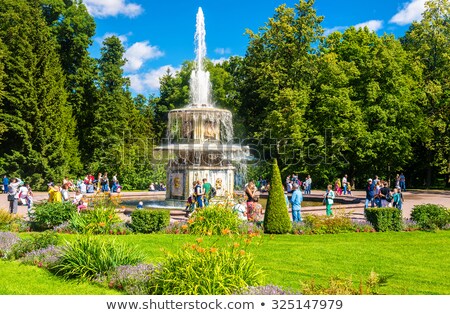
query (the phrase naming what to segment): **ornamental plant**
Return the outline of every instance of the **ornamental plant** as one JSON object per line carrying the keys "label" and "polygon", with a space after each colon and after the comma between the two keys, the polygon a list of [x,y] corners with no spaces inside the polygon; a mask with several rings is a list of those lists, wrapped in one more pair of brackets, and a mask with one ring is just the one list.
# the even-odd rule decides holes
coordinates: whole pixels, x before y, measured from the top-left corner
{"label": "ornamental plant", "polygon": [[168,226],[170,222],[170,210],[158,210],[142,209],[134,210],[131,215],[131,222],[130,226],[133,231],[137,233],[151,233],[158,232],[162,230]]}
{"label": "ornamental plant", "polygon": [[108,207],[97,207],[92,210],[80,213],[81,214],[76,213],[72,214],[70,221],[69,221],[71,229],[79,233],[84,234],[107,234],[112,231],[116,224],[123,222],[118,216],[114,208]]}
{"label": "ornamental plant", "polygon": [[194,244],[187,244],[178,252],[174,254],[168,253],[165,261],[161,264],[160,268],[155,269],[153,273],[148,287],[147,294],[168,295],[219,295],[232,294],[250,286],[258,286],[262,284],[263,272],[261,268],[256,265],[252,256],[246,252],[246,248],[237,243],[222,247],[210,246],[203,246],[201,238]]}
{"label": "ornamental plant", "polygon": [[108,241],[92,236],[83,236],[74,241],[65,245],[63,249],[61,257],[58,262],[49,268],[51,272],[66,279],[74,278],[79,279],[91,280],[98,276],[106,275],[108,271],[110,271],[121,265],[135,265],[143,260],[143,256],[135,248],[127,247],[123,244],[117,243],[113,241]]}
{"label": "ornamental plant", "polygon": [[41,230],[52,229],[57,226],[67,221],[71,218],[73,214],[77,213],[76,206],[71,203],[64,203],[56,202],[52,203],[44,202],[35,206],[35,211],[30,214],[30,218],[32,222],[35,229]]}
{"label": "ornamental plant", "polygon": [[380,232],[391,231],[401,231],[403,228],[403,223],[401,211],[396,208],[392,208],[386,207],[388,208],[365,208],[364,213],[366,218],[373,226],[375,230]]}
{"label": "ornamental plant", "polygon": [[411,219],[416,222],[420,229],[425,230],[435,230],[444,228],[448,224],[450,224],[450,210],[441,205],[431,204],[425,204],[421,205],[415,205],[411,213]]}
{"label": "ornamental plant", "polygon": [[292,229],[291,221],[289,215],[285,200],[284,191],[281,178],[280,172],[278,166],[276,158],[273,163],[271,183],[271,187],[269,193],[266,209],[264,217],[264,232],[271,234],[282,234],[290,232]]}
{"label": "ornamental plant", "polygon": [[237,214],[233,212],[231,204],[225,203],[223,204],[212,204],[204,208],[199,208],[194,212],[192,216],[188,221],[189,233],[199,235],[216,235],[239,234],[239,228],[242,223]]}

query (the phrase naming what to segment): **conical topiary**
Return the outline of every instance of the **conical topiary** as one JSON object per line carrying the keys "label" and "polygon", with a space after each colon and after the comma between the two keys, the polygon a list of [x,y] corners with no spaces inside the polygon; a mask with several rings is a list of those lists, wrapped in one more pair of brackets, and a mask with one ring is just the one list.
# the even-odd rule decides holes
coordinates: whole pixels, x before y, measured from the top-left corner
{"label": "conical topiary", "polygon": [[291,231],[292,227],[288,211],[285,200],[284,189],[282,183],[280,172],[278,166],[276,158],[273,164],[271,183],[264,219],[264,229],[265,233],[276,234],[282,234],[287,233]]}

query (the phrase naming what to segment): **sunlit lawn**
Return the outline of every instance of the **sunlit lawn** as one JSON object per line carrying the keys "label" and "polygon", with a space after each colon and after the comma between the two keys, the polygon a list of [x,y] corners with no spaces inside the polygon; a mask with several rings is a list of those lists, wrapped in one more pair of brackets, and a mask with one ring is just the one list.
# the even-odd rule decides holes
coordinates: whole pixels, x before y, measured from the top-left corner
{"label": "sunlit lawn", "polygon": [[[280,235],[255,238],[247,250],[253,254],[258,264],[265,270],[265,282],[288,288],[300,289],[300,281],[308,281],[314,277],[316,283],[326,283],[330,276],[352,277],[357,287],[361,277],[366,278],[372,270],[381,275],[392,275],[386,286],[379,291],[384,294],[450,294],[450,231],[442,231],[437,233],[419,232],[363,233],[353,233],[333,235]],[[118,293],[94,285],[65,282],[36,267],[20,265],[16,262],[0,262],[0,294],[95,294]],[[198,236],[153,234],[149,235],[105,236],[134,246],[145,254],[147,262],[158,262],[164,259],[164,249],[175,251],[187,242],[195,242]],[[215,242],[219,244],[237,241],[224,237],[202,237],[204,243]],[[65,234],[64,238],[70,240],[77,236]]]}

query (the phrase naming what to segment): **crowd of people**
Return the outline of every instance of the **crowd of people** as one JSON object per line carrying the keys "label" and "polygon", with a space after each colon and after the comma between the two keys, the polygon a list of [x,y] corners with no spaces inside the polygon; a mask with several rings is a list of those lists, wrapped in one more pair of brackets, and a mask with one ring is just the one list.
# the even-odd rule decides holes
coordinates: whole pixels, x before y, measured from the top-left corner
{"label": "crowd of people", "polygon": [[202,208],[209,205],[210,199],[216,196],[216,191],[214,187],[210,184],[205,177],[202,181],[198,180],[194,181],[192,185],[192,189],[186,203],[186,207],[185,209],[186,213],[186,217],[190,216],[194,212],[196,208]]}
{"label": "crowd of people", "polygon": [[303,189],[305,194],[311,194],[312,183],[312,179],[310,175],[307,175],[305,179],[303,181],[299,179],[298,175],[294,174],[290,175],[288,175],[285,182],[285,188],[288,193],[292,193],[295,189],[294,190],[294,185],[295,183],[298,187],[297,189],[301,188]]}
{"label": "crowd of people", "polygon": [[7,198],[9,202],[9,210],[11,214],[16,214],[18,210],[19,203],[22,205],[27,206],[28,211],[30,210],[33,204],[33,193],[31,188],[29,184],[24,182],[19,178],[12,178],[11,180],[5,175],[3,178],[3,193],[7,194]]}
{"label": "crowd of people", "polygon": [[395,207],[401,211],[403,207],[404,198],[402,193],[406,187],[404,178],[405,178],[403,174],[401,174],[403,181],[400,180],[400,175],[397,176],[398,182],[396,179],[396,186],[392,192],[389,187],[389,183],[386,181],[380,180],[377,175],[373,181],[370,177],[367,181],[367,184],[365,189],[366,193],[365,204],[365,208],[372,207]]}
{"label": "crowd of people", "polygon": [[166,186],[162,183],[151,183],[149,186],[148,191],[166,191]]}

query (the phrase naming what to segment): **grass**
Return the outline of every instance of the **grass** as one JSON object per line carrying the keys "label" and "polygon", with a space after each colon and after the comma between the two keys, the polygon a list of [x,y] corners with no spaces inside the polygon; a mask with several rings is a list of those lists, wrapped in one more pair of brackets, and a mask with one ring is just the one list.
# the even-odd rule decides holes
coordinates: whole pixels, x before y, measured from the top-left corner
{"label": "grass", "polygon": [[[300,289],[300,281],[306,282],[314,277],[316,283],[325,284],[331,276],[353,277],[356,286],[361,278],[365,279],[372,270],[381,275],[392,275],[386,286],[380,289],[380,294],[404,294],[413,295],[450,294],[450,231],[442,231],[435,233],[415,231],[417,232],[353,233],[330,235],[289,235],[265,236],[254,241],[248,250],[255,256],[256,262],[262,266],[266,274],[266,282],[288,288]],[[97,287],[93,285],[65,282],[36,267],[20,265],[16,262],[0,262],[0,294],[104,294],[117,292]],[[193,242],[199,237],[188,235],[173,235],[154,234],[152,235],[104,236],[108,238],[117,238],[119,242],[124,242],[137,247],[143,252],[147,262],[160,262],[164,256],[162,249],[174,251],[187,242]],[[211,237],[211,241],[225,244],[227,237]],[[65,235],[65,239],[73,239],[74,235]],[[32,278],[39,277],[39,281]]]}
{"label": "grass", "polygon": [[89,283],[85,283],[72,281],[65,281],[58,277],[51,274],[46,270],[37,267],[20,264],[18,261],[8,262],[0,260],[0,295],[25,295],[29,294],[38,295],[103,295],[120,294],[118,291],[95,285]]}

